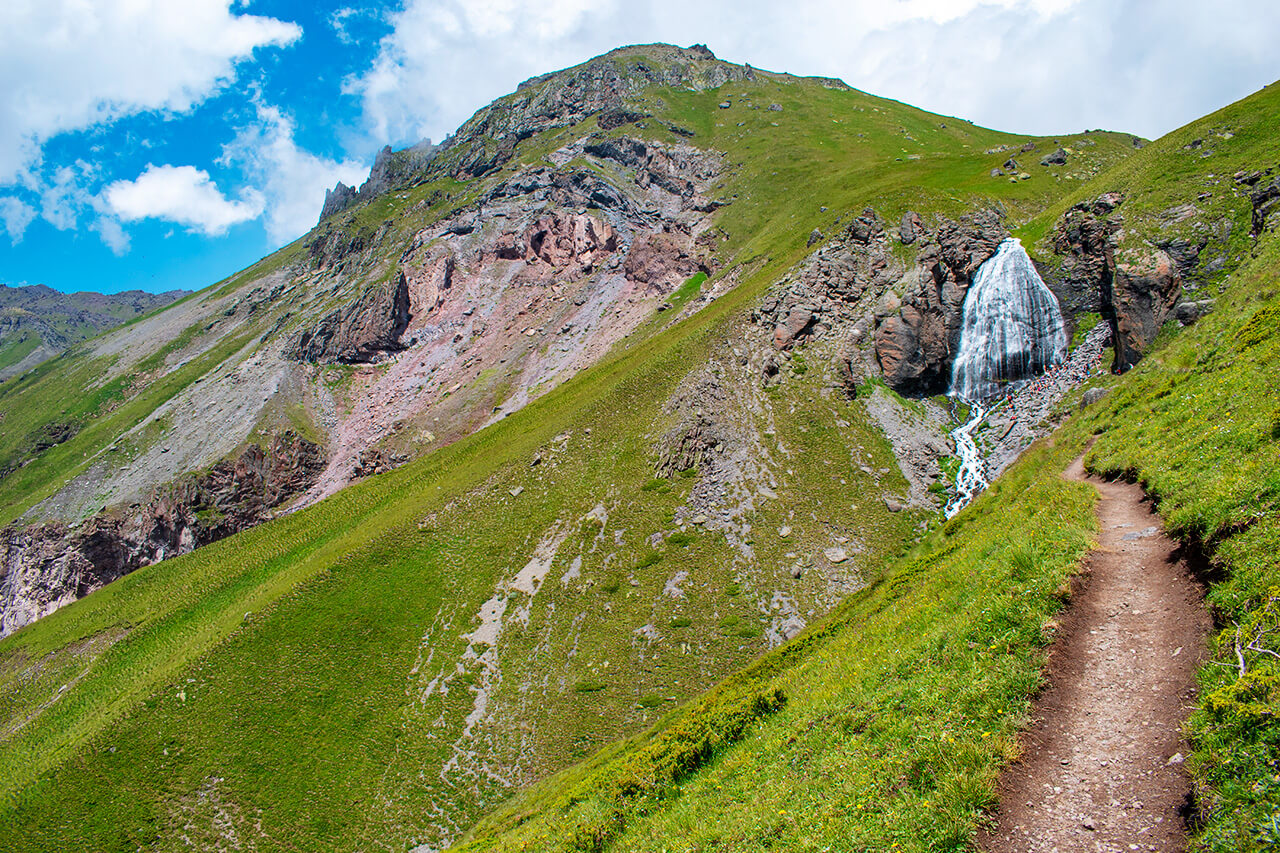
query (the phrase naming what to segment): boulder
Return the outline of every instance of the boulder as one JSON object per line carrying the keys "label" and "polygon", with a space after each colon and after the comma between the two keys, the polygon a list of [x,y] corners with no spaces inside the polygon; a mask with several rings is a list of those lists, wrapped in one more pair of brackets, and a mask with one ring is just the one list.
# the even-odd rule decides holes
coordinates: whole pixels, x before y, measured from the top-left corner
{"label": "boulder", "polygon": [[1110,393],[1110,389],[1106,388],[1092,388],[1085,391],[1081,398],[1079,406],[1083,409],[1098,402]]}
{"label": "boulder", "polygon": [[1064,165],[1067,161],[1067,153],[1064,148],[1059,147],[1058,149],[1042,158],[1040,162],[1041,166],[1058,165]]}
{"label": "boulder", "polygon": [[907,245],[913,244],[924,231],[923,223],[919,215],[913,211],[907,211],[903,216],[900,223],[899,232],[899,236],[902,244]]}
{"label": "boulder", "polygon": [[788,348],[807,332],[817,317],[813,305],[793,305],[782,321],[775,326],[773,341],[776,348],[781,349]]}
{"label": "boulder", "polygon": [[1174,316],[1182,326],[1188,326],[1193,324],[1206,314],[1211,313],[1215,306],[1215,299],[1206,299],[1204,300],[1179,303],[1174,309]]}

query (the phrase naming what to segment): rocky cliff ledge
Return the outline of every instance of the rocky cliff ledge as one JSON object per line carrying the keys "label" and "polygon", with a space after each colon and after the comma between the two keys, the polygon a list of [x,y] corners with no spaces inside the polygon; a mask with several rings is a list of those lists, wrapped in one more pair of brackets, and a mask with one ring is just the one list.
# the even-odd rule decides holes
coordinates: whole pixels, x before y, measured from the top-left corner
{"label": "rocky cliff ledge", "polygon": [[312,485],[325,464],[321,447],[291,432],[274,435],[265,448],[254,444],[203,474],[191,476],[156,490],[148,501],[128,507],[109,509],[75,526],[55,522],[28,526],[12,525],[0,534],[0,636],[4,636],[142,566],[182,554],[260,523]]}

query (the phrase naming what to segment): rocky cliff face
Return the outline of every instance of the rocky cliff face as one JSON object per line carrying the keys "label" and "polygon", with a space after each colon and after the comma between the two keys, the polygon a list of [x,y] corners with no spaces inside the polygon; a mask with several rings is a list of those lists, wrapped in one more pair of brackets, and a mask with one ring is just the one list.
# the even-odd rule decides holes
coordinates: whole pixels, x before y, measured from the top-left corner
{"label": "rocky cliff face", "polygon": [[932,234],[926,230],[914,264],[893,288],[887,291],[876,311],[875,356],[888,384],[903,394],[934,394],[947,390],[951,364],[958,346],[962,325],[964,300],[978,267],[992,255],[1008,233],[994,212],[979,212],[959,222],[942,220]]}
{"label": "rocky cliff face", "polygon": [[1182,280],[1176,265],[1166,252],[1158,248],[1135,253],[1124,262],[1116,264],[1111,293],[1115,358],[1114,369],[1122,373],[1136,365],[1158,334],[1162,325],[1181,296]]}
{"label": "rocky cliff face", "polygon": [[754,76],[752,68],[718,61],[704,45],[683,49],[662,44],[619,49],[565,72],[537,77],[522,83],[516,92],[477,112],[457,133],[443,144],[437,164],[459,178],[477,177],[493,171],[510,159],[516,143],[541,131],[574,125],[595,114],[602,129],[647,117],[642,105],[632,104],[651,86],[709,89]]}
{"label": "rocky cliff face", "polygon": [[425,169],[438,148],[430,139],[426,139],[408,148],[398,152],[386,145],[376,156],[369,178],[357,189],[340,182],[331,190],[327,190],[320,217],[320,222],[356,204],[369,201],[394,187],[408,182]]}
{"label": "rocky cliff face", "polygon": [[142,566],[187,552],[258,524],[310,487],[324,466],[322,448],[290,432],[274,436],[265,449],[252,444],[234,458],[220,463],[204,474],[186,478],[157,490],[142,504],[107,510],[76,526],[58,522],[11,526],[0,534],[0,637],[5,635]]}
{"label": "rocky cliff face", "polygon": [[400,349],[400,337],[409,324],[409,293],[407,281],[402,274],[387,282],[367,288],[357,300],[324,315],[315,326],[301,332],[292,356],[301,361],[317,363],[326,362],[357,363],[373,361],[382,355]]}
{"label": "rocky cliff face", "polygon": [[1079,203],[1068,210],[1055,226],[1050,242],[1058,260],[1056,268],[1042,267],[1042,274],[1068,312],[1076,313],[1097,311],[1111,324],[1114,355],[1113,370],[1124,371],[1138,363],[1182,295],[1183,270],[1194,269],[1203,245],[1177,239],[1164,241],[1165,248],[1135,249],[1116,257],[1125,223],[1119,209],[1125,199],[1118,193],[1106,193],[1091,201]]}

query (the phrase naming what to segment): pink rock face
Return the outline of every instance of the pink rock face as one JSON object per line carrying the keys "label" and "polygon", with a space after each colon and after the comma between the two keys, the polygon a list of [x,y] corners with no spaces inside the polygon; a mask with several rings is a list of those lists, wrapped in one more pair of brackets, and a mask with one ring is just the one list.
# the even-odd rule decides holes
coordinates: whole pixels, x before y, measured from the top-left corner
{"label": "pink rock face", "polygon": [[810,306],[796,305],[789,312],[783,322],[778,324],[775,328],[773,341],[776,348],[781,350],[789,347],[801,337],[817,317]]}
{"label": "pink rock face", "polygon": [[1181,293],[1181,279],[1173,260],[1163,250],[1153,249],[1133,260],[1117,264],[1112,287],[1112,302],[1115,313],[1116,336],[1115,345],[1116,357],[1115,370],[1124,371],[1138,363],[1147,349],[1155,339]]}
{"label": "pink rock face", "polygon": [[587,272],[603,258],[619,249],[617,234],[613,226],[589,214],[573,214],[555,213],[539,217],[520,233],[507,233],[499,236],[492,250],[493,255],[500,260],[522,260],[536,265],[540,263],[558,270],[573,266]]}
{"label": "pink rock face", "polygon": [[455,263],[453,255],[447,252],[434,252],[415,264],[406,264],[401,270],[407,289],[410,313],[414,321],[433,312],[442,305],[451,286]]}
{"label": "pink rock face", "polygon": [[625,272],[628,279],[647,285],[650,293],[666,294],[672,291],[700,269],[697,260],[687,252],[687,241],[667,232],[658,232],[637,239],[632,246],[625,265]]}

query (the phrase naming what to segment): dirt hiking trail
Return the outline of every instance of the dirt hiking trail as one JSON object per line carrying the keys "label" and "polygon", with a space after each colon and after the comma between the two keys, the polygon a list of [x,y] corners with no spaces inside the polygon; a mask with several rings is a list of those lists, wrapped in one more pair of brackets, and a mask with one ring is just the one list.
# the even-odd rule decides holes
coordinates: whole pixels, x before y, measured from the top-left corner
{"label": "dirt hiking trail", "polygon": [[1002,774],[997,825],[979,841],[987,853],[1181,851],[1187,843],[1183,813],[1191,786],[1182,758],[1189,752],[1180,730],[1195,701],[1194,672],[1202,661],[1211,620],[1203,604],[1203,593],[1139,486],[1087,477],[1080,458],[1064,474],[1069,479],[1088,482],[1098,490],[1099,543],[1087,560],[1085,583],[1063,618],[1060,634],[1049,652],[1048,687],[1033,707],[1033,723],[1023,742],[1024,756]]}

